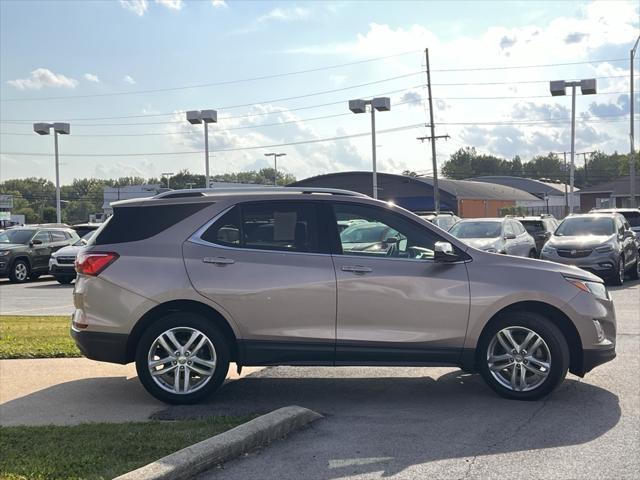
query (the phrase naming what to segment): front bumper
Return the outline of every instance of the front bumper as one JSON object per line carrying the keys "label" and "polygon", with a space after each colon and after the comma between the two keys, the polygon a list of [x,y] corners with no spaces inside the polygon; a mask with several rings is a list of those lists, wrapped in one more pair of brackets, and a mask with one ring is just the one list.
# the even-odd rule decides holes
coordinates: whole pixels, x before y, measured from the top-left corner
{"label": "front bumper", "polygon": [[603,349],[592,349],[584,350],[583,355],[583,374],[589,372],[594,368],[598,366],[613,360],[616,356],[615,345],[611,345],[610,347]]}
{"label": "front bumper", "polygon": [[49,273],[53,275],[76,276],[76,272],[74,266],[64,266],[50,263],[49,268]]}
{"label": "front bumper", "polygon": [[128,335],[124,334],[120,334],[97,332],[85,331],[79,330],[72,326],[71,331],[71,336],[83,355],[92,360],[123,364],[128,363],[127,348]]}
{"label": "front bumper", "polygon": [[617,252],[600,253],[593,251],[589,256],[581,258],[573,258],[560,256],[556,251],[543,251],[539,257],[543,260],[547,260],[566,265],[575,266],[594,274],[604,279],[617,275],[617,266],[618,256]]}

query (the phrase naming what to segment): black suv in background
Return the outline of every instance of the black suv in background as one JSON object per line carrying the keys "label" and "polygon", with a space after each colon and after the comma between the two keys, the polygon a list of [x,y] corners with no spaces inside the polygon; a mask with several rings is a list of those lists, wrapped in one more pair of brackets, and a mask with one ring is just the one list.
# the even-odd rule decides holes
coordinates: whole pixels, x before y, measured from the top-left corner
{"label": "black suv in background", "polygon": [[539,255],[544,245],[551,236],[559,224],[559,221],[551,215],[543,214],[539,216],[534,216],[516,217],[525,228],[528,233],[534,238],[536,245],[536,249]]}
{"label": "black suv in background", "polygon": [[76,243],[79,239],[77,233],[71,228],[31,226],[13,227],[0,233],[0,278],[9,278],[11,282],[18,283],[34,280],[43,274],[47,274],[49,269],[49,259],[52,253],[63,247]]}
{"label": "black suv in background", "polygon": [[592,209],[589,213],[618,213],[625,217],[626,221],[630,224],[630,229],[640,236],[640,209],[636,208],[612,208],[610,209]]}

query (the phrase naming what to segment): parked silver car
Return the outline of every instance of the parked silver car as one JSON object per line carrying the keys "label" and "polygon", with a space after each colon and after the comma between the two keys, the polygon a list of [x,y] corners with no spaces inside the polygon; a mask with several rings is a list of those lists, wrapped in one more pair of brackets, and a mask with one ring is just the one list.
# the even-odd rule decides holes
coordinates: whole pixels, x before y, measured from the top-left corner
{"label": "parked silver car", "polygon": [[[337,190],[282,188],[191,191],[164,192],[156,197],[111,203],[115,212],[78,256],[71,332],[80,350],[91,359],[119,363],[135,362],[140,380],[151,394],[167,403],[197,403],[215,391],[225,379],[230,362],[242,365],[452,365],[480,373],[492,389],[510,399],[534,400],[551,392],[570,371],[580,376],[615,357],[616,321],[612,302],[600,278],[576,268],[532,259],[495,255],[477,250],[402,208],[355,193]],[[387,255],[345,249],[337,222],[355,219],[384,225],[400,235]]]}
{"label": "parked silver car", "polygon": [[631,229],[624,216],[618,213],[592,213],[580,215],[571,215],[563,220],[542,250],[541,258],[544,259],[576,266],[589,271],[616,285],[623,285],[626,273],[636,280],[640,275],[640,257],[636,240],[636,235]]}
{"label": "parked silver car", "polygon": [[82,247],[84,247],[95,233],[95,231],[89,231],[85,235],[72,245],[60,249],[52,254],[49,260],[49,272],[60,284],[69,284],[76,278],[75,261],[78,253]]}
{"label": "parked silver car", "polygon": [[465,219],[457,222],[448,232],[473,247],[491,253],[497,253],[534,258],[537,258],[536,242],[519,221],[509,218],[483,218],[479,219]]}

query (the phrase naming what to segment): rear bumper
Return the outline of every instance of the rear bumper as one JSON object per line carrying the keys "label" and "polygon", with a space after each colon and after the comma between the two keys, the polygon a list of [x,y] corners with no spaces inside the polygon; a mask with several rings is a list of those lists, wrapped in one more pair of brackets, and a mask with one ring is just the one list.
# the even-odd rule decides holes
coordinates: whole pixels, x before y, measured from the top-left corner
{"label": "rear bumper", "polygon": [[127,356],[127,345],[128,335],[124,334],[119,334],[76,330],[73,326],[71,329],[71,335],[80,350],[84,356],[90,359],[100,361],[123,364],[129,363]]}

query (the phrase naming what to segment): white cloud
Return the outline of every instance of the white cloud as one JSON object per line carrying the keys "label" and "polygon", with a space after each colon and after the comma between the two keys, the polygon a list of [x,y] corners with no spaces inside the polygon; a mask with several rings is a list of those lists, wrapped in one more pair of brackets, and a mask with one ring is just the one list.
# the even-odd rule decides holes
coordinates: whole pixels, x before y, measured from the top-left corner
{"label": "white cloud", "polygon": [[222,7],[226,7],[228,6],[225,1],[226,0],[212,0],[212,3],[213,7],[217,8]]}
{"label": "white cloud", "polygon": [[180,10],[182,9],[184,5],[183,0],[155,0],[157,4],[161,4],[161,5],[170,9],[176,10]]}
{"label": "white cloud", "polygon": [[148,0],[120,0],[120,5],[127,10],[139,16],[143,16],[146,12],[148,8]]}
{"label": "white cloud", "polygon": [[91,82],[98,83],[99,83],[100,80],[96,74],[89,73],[85,73],[83,76],[84,79]]}
{"label": "white cloud", "polygon": [[73,89],[78,85],[78,81],[72,78],[67,77],[61,74],[57,74],[45,68],[38,68],[33,70],[28,78],[8,80],[7,83],[20,90],[39,90],[44,87],[67,88]]}
{"label": "white cloud", "polygon": [[137,83],[131,76],[127,75],[125,75],[123,79],[124,82],[129,84],[133,85]]}
{"label": "white cloud", "polygon": [[311,12],[309,9],[300,7],[284,8],[278,8],[273,9],[266,14],[259,17],[258,22],[280,21],[287,22],[302,20],[309,18]]}

